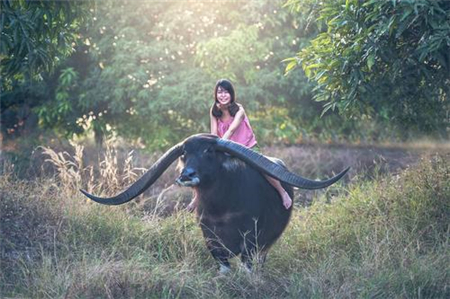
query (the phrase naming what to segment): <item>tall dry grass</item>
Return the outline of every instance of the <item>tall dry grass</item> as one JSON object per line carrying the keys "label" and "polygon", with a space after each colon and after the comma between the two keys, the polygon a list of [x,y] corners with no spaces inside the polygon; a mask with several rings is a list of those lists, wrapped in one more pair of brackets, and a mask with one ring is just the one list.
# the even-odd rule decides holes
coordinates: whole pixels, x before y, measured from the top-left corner
{"label": "tall dry grass", "polygon": [[99,194],[117,192],[133,182],[145,172],[146,168],[138,168],[133,165],[133,151],[129,151],[122,164],[119,161],[117,151],[113,144],[112,140],[106,140],[106,148],[99,162],[95,172],[93,165],[84,166],[84,146],[77,144],[73,144],[74,154],[72,155],[65,151],[58,152],[51,148],[42,146],[42,154],[47,157],[44,161],[52,164],[57,173],[57,178],[59,182],[64,190],[75,191],[84,188],[89,192]]}

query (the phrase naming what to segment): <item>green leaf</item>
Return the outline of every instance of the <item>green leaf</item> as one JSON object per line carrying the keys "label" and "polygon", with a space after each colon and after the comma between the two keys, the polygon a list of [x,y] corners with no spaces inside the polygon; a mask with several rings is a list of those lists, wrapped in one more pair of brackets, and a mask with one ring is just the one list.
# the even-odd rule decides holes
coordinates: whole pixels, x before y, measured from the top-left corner
{"label": "green leaf", "polygon": [[367,65],[370,71],[371,71],[373,66],[375,62],[375,55],[372,54],[368,56],[367,61]]}
{"label": "green leaf", "polygon": [[290,62],[289,62],[286,67],[285,70],[285,74],[289,73],[291,71],[295,68],[297,67],[297,62],[298,61],[294,60]]}

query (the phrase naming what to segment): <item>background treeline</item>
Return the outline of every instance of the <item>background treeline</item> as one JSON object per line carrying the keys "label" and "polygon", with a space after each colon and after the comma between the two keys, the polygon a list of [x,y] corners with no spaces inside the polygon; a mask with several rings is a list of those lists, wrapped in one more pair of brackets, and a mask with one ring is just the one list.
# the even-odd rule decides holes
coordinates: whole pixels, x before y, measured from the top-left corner
{"label": "background treeline", "polygon": [[213,88],[218,78],[230,78],[235,84],[238,99],[246,108],[261,143],[314,141],[329,142],[372,142],[416,137],[422,134],[445,139],[449,129],[450,43],[450,1],[297,1],[116,1],[105,1],[2,1],[1,73],[2,77],[1,128],[4,141],[25,135],[29,140],[38,140],[46,131],[67,138],[92,132],[98,144],[108,135],[116,134],[147,149],[164,148],[191,134],[209,131],[208,112],[213,100]]}

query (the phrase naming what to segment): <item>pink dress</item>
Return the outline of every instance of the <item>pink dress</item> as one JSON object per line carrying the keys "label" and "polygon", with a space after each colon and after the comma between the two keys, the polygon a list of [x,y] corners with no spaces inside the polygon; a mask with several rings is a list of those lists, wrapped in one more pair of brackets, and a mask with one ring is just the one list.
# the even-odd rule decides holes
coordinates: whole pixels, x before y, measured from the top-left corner
{"label": "pink dress", "polygon": [[[251,127],[247,116],[246,115],[242,121],[229,139],[233,141],[243,145],[249,148],[251,148],[257,144],[255,136]],[[217,118],[218,124],[218,136],[221,137],[225,134],[235,117],[231,117],[227,122],[223,121],[219,118]]]}

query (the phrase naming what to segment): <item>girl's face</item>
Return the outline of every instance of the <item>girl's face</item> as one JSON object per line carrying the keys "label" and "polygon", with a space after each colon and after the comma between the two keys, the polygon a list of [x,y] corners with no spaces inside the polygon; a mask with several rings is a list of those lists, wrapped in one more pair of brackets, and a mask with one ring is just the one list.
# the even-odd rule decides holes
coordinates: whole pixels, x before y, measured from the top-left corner
{"label": "girl's face", "polygon": [[220,86],[219,86],[217,90],[217,99],[220,105],[226,105],[230,104],[231,100],[231,96],[229,92],[225,89]]}

